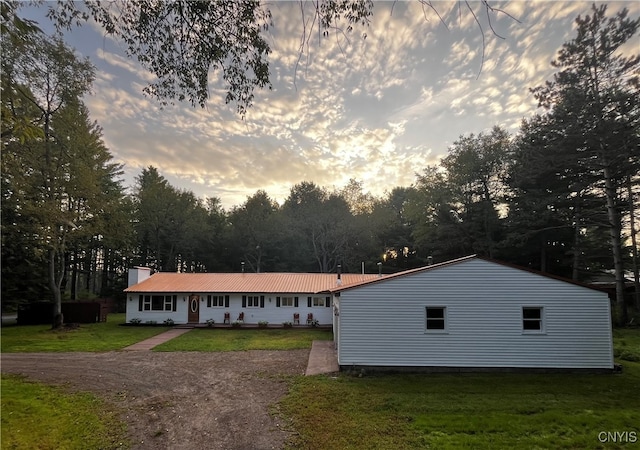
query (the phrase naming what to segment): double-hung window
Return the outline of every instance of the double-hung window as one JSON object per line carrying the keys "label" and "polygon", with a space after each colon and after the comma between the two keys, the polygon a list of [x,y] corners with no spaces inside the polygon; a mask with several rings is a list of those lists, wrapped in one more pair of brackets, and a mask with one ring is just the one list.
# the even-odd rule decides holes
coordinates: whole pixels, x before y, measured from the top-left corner
{"label": "double-hung window", "polygon": [[325,297],[313,297],[312,306],[315,307],[325,307],[326,303],[326,301]]}
{"label": "double-hung window", "polygon": [[541,333],[544,331],[543,324],[543,307],[522,307],[522,328],[524,333]]}
{"label": "double-hung window", "polygon": [[426,309],[426,330],[429,332],[445,332],[447,328],[446,319],[446,307],[431,307],[429,305]]}
{"label": "double-hung window", "polygon": [[282,297],[280,300],[280,306],[285,307],[294,307],[294,297]]}
{"label": "double-hung window", "polygon": [[246,303],[247,307],[260,307],[260,297],[258,296],[247,296],[247,300]]}

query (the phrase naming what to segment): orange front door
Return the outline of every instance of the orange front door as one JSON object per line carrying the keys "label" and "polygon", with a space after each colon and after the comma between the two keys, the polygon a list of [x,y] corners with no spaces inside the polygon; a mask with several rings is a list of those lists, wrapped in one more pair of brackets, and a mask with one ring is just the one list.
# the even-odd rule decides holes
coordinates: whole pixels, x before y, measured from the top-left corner
{"label": "orange front door", "polygon": [[200,297],[197,295],[192,295],[189,297],[188,312],[188,323],[199,323],[199,311]]}

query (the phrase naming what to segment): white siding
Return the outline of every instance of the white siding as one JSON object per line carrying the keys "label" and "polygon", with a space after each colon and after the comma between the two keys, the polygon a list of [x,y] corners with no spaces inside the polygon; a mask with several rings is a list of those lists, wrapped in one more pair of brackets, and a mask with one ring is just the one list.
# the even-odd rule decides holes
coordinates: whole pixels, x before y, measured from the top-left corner
{"label": "white siding", "polygon": [[[134,318],[140,319],[143,323],[152,320],[161,323],[170,318],[177,324],[185,324],[188,320],[188,299],[191,294],[200,295],[199,323],[205,323],[209,319],[213,319],[216,324],[223,324],[225,311],[230,313],[230,319],[232,323],[238,319],[240,312],[244,312],[244,324],[256,324],[260,321],[266,321],[273,325],[280,325],[284,322],[293,322],[294,313],[300,314],[300,325],[306,324],[307,314],[312,313],[314,319],[318,320],[320,325],[332,325],[333,308],[324,306],[308,307],[308,297],[320,297],[324,299],[329,296],[325,294],[279,294],[249,293],[248,296],[265,296],[264,308],[256,307],[242,307],[242,294],[206,293],[190,293],[177,293],[176,312],[164,311],[139,311],[139,294],[128,294],[127,309],[126,318],[127,322]],[[207,295],[229,295],[229,307],[207,307]],[[298,307],[277,307],[276,297],[295,297],[298,296]],[[154,293],[151,295],[176,295],[175,293]]]}
{"label": "white siding", "polygon": [[[613,368],[609,300],[607,294],[580,286],[479,259],[466,261],[343,291],[340,298],[338,355],[339,365],[461,367]],[[522,306],[544,307],[544,333],[528,334],[522,331]],[[426,332],[425,311],[426,306],[446,306],[447,328],[445,333]]]}

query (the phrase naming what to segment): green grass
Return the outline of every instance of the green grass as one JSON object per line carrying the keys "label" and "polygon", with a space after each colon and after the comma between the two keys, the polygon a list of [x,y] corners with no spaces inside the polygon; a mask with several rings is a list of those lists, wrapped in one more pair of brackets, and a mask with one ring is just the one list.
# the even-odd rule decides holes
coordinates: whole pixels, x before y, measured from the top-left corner
{"label": "green grass", "polygon": [[[636,448],[638,443],[602,443],[597,439],[600,431],[634,431],[640,443],[640,363],[620,361],[624,367],[623,374],[422,374],[371,375],[360,378],[342,374],[337,377],[320,376],[295,378],[290,392],[280,404],[282,412],[290,418],[298,436],[291,448],[320,449],[404,449],[427,448],[449,449],[468,448],[567,448],[571,449],[610,448]],[[640,339],[640,330],[618,330],[615,335],[616,346],[637,352]]]}
{"label": "green grass", "polygon": [[633,329],[627,328],[625,329],[614,329],[613,335],[614,337],[614,356],[625,362],[625,361],[640,362],[640,329]]}
{"label": "green grass", "polygon": [[152,350],[157,351],[192,351],[215,352],[253,350],[287,350],[311,348],[312,340],[333,340],[332,331],[318,330],[274,329],[234,329],[206,328],[204,329],[194,329],[187,333],[158,346]]}
{"label": "green grass", "polygon": [[169,327],[124,327],[118,325],[125,322],[125,314],[109,314],[107,322],[92,324],[83,324],[76,329],[51,330],[50,325],[8,326],[2,328],[0,335],[1,339],[0,346],[2,353],[17,352],[77,352],[81,351],[92,352],[118,350],[153,336],[169,329]]}
{"label": "green grass", "polygon": [[114,448],[128,448],[125,424],[118,419],[117,414],[101,400],[91,394],[79,393],[69,393],[60,388],[27,381],[19,377],[1,375],[1,448],[18,450],[45,449],[75,449],[82,450]]}

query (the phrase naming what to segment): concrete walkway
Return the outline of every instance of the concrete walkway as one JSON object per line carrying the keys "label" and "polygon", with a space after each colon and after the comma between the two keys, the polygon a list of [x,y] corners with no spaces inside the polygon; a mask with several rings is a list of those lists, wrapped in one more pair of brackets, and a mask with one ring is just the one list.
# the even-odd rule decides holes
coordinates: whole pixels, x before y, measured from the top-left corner
{"label": "concrete walkway", "polygon": [[306,376],[337,372],[339,371],[336,352],[333,341],[322,341],[314,340],[312,343],[312,348],[309,355],[308,365],[305,374]]}
{"label": "concrete walkway", "polygon": [[157,335],[145,340],[124,348],[123,350],[132,351],[148,351],[155,347],[172,339],[188,332],[192,330],[189,328],[183,328],[179,329],[172,329],[165,332]]}
{"label": "concrete walkway", "polygon": [[[307,368],[305,372],[306,376],[338,372],[339,368],[333,341],[322,341],[316,340],[312,342],[312,347],[309,356]],[[145,340],[124,348],[125,351],[149,351],[155,347],[190,331],[192,328],[181,328],[179,329],[172,329]]]}

